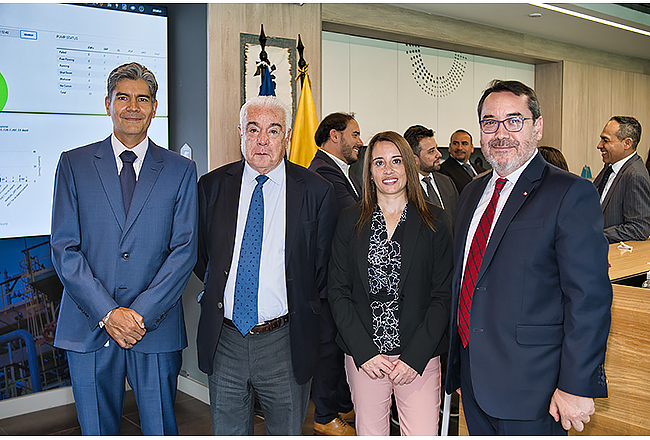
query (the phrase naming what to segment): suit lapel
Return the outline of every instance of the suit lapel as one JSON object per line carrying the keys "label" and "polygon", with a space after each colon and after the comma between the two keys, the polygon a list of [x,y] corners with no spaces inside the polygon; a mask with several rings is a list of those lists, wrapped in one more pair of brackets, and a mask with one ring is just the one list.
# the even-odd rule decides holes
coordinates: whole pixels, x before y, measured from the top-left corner
{"label": "suit lapel", "polygon": [[101,142],[95,153],[94,164],[110,206],[121,229],[124,230],[126,218],[117,168],[115,156],[111,143],[111,136]]}
{"label": "suit lapel", "polygon": [[[367,251],[369,248],[370,227],[372,220],[371,218],[368,223],[365,224],[359,233],[359,245],[357,249],[357,263],[360,276],[367,297],[369,298],[370,291],[368,275],[368,255]],[[357,234],[357,228],[355,222],[353,234]]]}
{"label": "suit lapel", "polygon": [[149,144],[138,178],[134,191],[130,208],[126,219],[126,223],[123,235],[127,233],[142,210],[164,166],[164,162],[159,147],[149,140]]}
{"label": "suit lapel", "polygon": [[[341,169],[328,155],[328,154],[319,149],[316,154],[321,159],[325,162],[330,166],[337,170],[341,176],[344,180],[346,184],[348,192],[352,195],[355,201],[359,201],[361,193],[361,187],[359,182],[354,173],[349,172],[350,178],[349,180],[345,175]],[[354,189],[350,183],[350,179],[351,180],[354,185]]]}
{"label": "suit lapel", "polygon": [[602,205],[603,213],[613,196],[615,192],[616,187],[621,179],[623,174],[627,168],[631,167],[634,162],[642,159],[638,155],[634,155],[636,156],[629,159],[621,168],[616,174],[604,199]]}
{"label": "suit lapel", "polygon": [[223,231],[217,233],[224,238],[223,245],[228,246],[227,253],[231,259],[233,254],[239,205],[244,166],[244,160],[242,159],[227,170],[227,175],[224,181],[224,201],[214,211],[220,218],[224,218],[222,223],[220,219],[212,218],[212,224],[224,224]]}
{"label": "suit lapel", "polygon": [[402,296],[401,295],[404,283],[407,278],[412,260],[415,252],[419,231],[422,226],[420,218],[417,214],[415,206],[411,205],[408,209],[406,220],[404,225],[404,232],[403,241],[401,247],[401,254],[402,258],[400,274],[400,281],[398,291],[398,297]]}
{"label": "suit lapel", "polygon": [[305,195],[305,185],[303,179],[294,173],[294,165],[285,159],[286,175],[286,212],[285,253],[285,263],[289,262],[294,243],[299,220],[301,217],[301,210],[303,206],[303,199]]}
{"label": "suit lapel", "polygon": [[495,225],[486,248],[480,270],[477,279],[477,284],[487,269],[504,234],[514,217],[539,184],[541,180],[546,164],[538,152],[535,157],[521,175],[514,187]]}

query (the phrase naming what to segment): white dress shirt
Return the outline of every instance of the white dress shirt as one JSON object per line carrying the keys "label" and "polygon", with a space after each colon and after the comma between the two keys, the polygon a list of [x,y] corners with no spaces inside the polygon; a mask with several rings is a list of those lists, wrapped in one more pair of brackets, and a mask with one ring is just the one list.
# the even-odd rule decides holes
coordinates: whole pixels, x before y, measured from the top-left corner
{"label": "white dress shirt", "polygon": [[118,176],[123,168],[123,164],[120,155],[124,150],[129,150],[136,154],[136,158],[133,164],[136,177],[136,182],[139,177],[140,170],[141,170],[144,158],[148,148],[149,142],[148,137],[134,147],[129,149],[120,142],[114,134],[111,135],[111,143],[117,164]]}
{"label": "white dress shirt", "polygon": [[[286,202],[286,169],[284,159],[275,169],[266,174],[269,179],[263,186],[264,208],[264,224],[260,265],[258,299],[258,324],[288,314],[288,306],[285,271]],[[232,319],[235,286],[242,239],[253,191],[257,184],[256,177],[260,174],[245,163],[243,173],[239,201],[235,240],[233,254],[224,293],[224,317]]]}
{"label": "white dress shirt", "polygon": [[504,207],[513,189],[524,170],[538,153],[537,149],[534,154],[520,167],[506,176],[499,176],[494,170],[489,182],[484,190],[472,217],[465,244],[463,264],[463,277],[465,272],[465,268],[472,241],[481,218],[483,214],[490,202],[495,188],[497,179],[506,177],[507,181],[500,194],[486,245],[486,248],[488,244],[493,230]]}
{"label": "white dress shirt", "polygon": [[620,171],[626,162],[632,158],[632,157],[638,153],[635,152],[611,165],[612,171],[606,183],[600,199],[601,205],[604,200],[616,176]]}

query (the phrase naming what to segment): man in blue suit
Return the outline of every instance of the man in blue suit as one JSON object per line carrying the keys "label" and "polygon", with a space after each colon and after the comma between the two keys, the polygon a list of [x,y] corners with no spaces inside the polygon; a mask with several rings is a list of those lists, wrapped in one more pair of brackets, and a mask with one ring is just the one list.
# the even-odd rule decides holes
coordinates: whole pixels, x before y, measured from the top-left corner
{"label": "man in blue suit", "polygon": [[609,327],[612,290],[608,275],[608,245],[603,233],[603,220],[597,192],[591,182],[549,165],[537,151],[537,143],[542,137],[543,121],[535,92],[520,82],[494,80],[484,93],[478,106],[482,151],[495,170],[469,183],[460,195],[455,223],[454,246],[455,272],[452,287],[449,364],[446,386],[448,394],[460,388],[469,435],[564,435],[571,428],[581,431],[594,411],[594,398],[607,396],[604,362]]}
{"label": "man in blue suit", "polygon": [[131,63],[117,67],[109,74],[105,106],[113,124],[113,134],[104,140],[62,153],[57,169],[54,194],[51,243],[54,266],[64,286],[54,346],[66,349],[79,422],[84,435],[119,435],[125,391],[125,376],[135,393],[143,435],[178,435],[173,408],[182,350],[187,345],[181,296],[196,260],[197,195],[195,163],[175,153],[159,147],[147,137],[147,130],[157,108],[157,83],[153,74],[141,64]]}

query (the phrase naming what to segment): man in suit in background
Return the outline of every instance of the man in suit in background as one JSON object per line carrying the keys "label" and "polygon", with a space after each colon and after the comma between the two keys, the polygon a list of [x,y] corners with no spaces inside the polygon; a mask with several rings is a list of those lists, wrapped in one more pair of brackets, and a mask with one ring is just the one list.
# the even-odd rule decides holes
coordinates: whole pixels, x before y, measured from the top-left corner
{"label": "man in suit in background", "polygon": [[449,365],[446,387],[448,393],[461,388],[465,416],[470,435],[562,435],[572,427],[581,432],[594,410],[594,398],[607,396],[604,362],[610,323],[612,291],[608,276],[608,245],[602,231],[603,223],[597,192],[589,181],[549,165],[535,148],[542,135],[543,121],[535,92],[521,82],[493,80],[479,101],[478,110],[483,154],[493,167],[494,171],[471,182],[460,195],[455,226],[454,258],[455,270],[452,288]]}
{"label": "man in suit in background", "polygon": [[330,245],[336,219],[336,203],[332,186],[317,174],[285,160],[286,149],[291,135],[291,111],[275,96],[254,97],[241,107],[239,127],[243,160],[225,165],[201,177],[199,184],[199,251],[195,273],[204,283],[197,339],[199,368],[208,374],[213,435],[254,435],[253,413],[254,395],[256,391],[263,411],[267,435],[300,435],[308,406],[310,383],[318,361],[320,293],[325,287]]}
{"label": "man in suit in background", "polygon": [[459,194],[467,184],[477,175],[485,171],[481,166],[471,163],[470,158],[474,150],[473,142],[471,134],[465,130],[460,129],[452,133],[448,149],[450,157],[441,164],[440,168],[440,172],[452,178],[456,187]]}
{"label": "man in suit in background", "polygon": [[594,181],[600,195],[601,204],[604,216],[604,233],[610,243],[614,243],[627,240],[646,240],[650,234],[650,177],[641,157],[635,151],[640,140],[642,127],[636,118],[625,116],[613,116],[605,126],[600,136],[600,141],[597,146],[600,151],[605,165]]}
{"label": "man in suit in background", "polygon": [[[314,404],[314,433],[318,435],[356,435],[355,429],[347,423],[354,421],[354,411],[344,366],[344,354],[336,342],[337,329],[330,310],[326,288],[321,293],[319,360],[317,369],[314,375],[312,387],[312,400]],[[332,184],[337,202],[337,215],[344,208],[358,202],[361,196],[361,185],[355,175],[350,172],[350,165],[358,160],[359,149],[363,144],[361,139],[359,126],[353,114],[336,112],[329,115],[322,120],[315,134],[315,141],[319,148],[308,169],[317,173]]]}
{"label": "man in suit in background", "polygon": [[156,145],[146,135],[157,106],[156,95],[157,84],[153,73],[137,63],[129,63],[115,68],[108,77],[108,95],[105,100],[106,110],[113,123],[113,134],[102,141],[62,153],[57,170],[54,194],[51,241],[53,264],[64,286],[54,346],[66,349],[79,422],[84,435],[119,435],[125,391],[125,376],[134,392],[144,435],[178,435],[174,411],[177,378],[182,362],[181,351],[187,345],[181,297],[196,259],[197,238],[196,233],[197,210],[196,169],[194,162]]}
{"label": "man in suit in background", "polygon": [[453,231],[453,224],[458,196],[457,190],[453,182],[449,177],[438,172],[441,168],[440,159],[442,155],[439,151],[434,136],[434,131],[420,125],[415,125],[408,128],[404,134],[404,136],[413,151],[418,169],[420,181],[426,199],[430,202],[446,210],[452,223],[448,225],[450,231]]}

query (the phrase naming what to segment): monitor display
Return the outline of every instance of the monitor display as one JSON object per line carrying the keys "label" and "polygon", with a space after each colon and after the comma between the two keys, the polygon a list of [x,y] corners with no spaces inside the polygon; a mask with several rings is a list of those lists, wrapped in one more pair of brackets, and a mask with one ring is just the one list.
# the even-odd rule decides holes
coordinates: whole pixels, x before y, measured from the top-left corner
{"label": "monitor display", "polygon": [[143,64],[154,73],[159,84],[157,113],[149,129],[149,136],[160,146],[168,146],[167,16],[165,8],[150,5],[114,3],[81,5],[57,4],[0,3],[0,238],[42,235],[50,234],[51,210],[55,170],[61,152],[106,138],[111,133],[112,125],[105,108],[106,80],[112,69],[122,64],[133,61]]}

